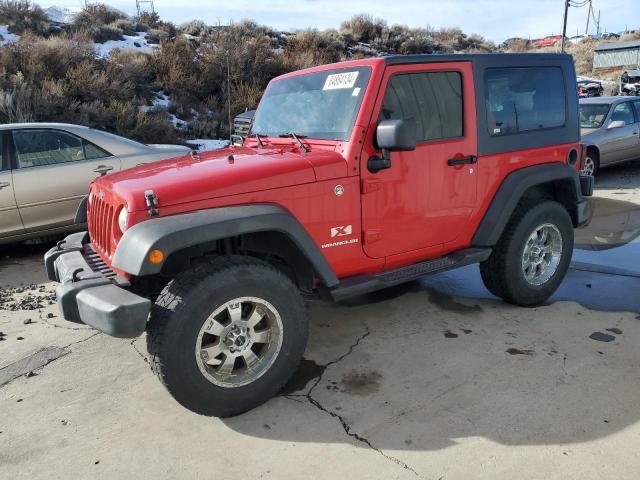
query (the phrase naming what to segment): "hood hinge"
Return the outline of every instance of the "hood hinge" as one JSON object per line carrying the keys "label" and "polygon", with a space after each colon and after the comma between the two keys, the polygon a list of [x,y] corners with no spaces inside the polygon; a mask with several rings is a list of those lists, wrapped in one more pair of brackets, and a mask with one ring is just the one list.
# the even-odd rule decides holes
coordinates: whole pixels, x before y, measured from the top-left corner
{"label": "hood hinge", "polygon": [[144,193],[146,204],[149,208],[148,212],[151,217],[159,215],[159,211],[158,206],[159,206],[157,196],[153,190],[146,190]]}

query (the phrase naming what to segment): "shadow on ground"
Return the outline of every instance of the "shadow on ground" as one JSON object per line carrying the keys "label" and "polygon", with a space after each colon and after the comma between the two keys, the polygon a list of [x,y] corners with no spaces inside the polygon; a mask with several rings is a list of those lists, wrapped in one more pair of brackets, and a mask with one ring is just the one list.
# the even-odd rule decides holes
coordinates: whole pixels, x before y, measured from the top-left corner
{"label": "shadow on ground", "polygon": [[[345,435],[379,451],[396,451],[395,460],[404,458],[402,451],[437,450],[477,436],[505,445],[547,445],[580,443],[608,436],[640,420],[638,393],[640,351],[637,347],[640,336],[640,206],[621,200],[595,198],[595,217],[590,227],[576,231],[576,258],[563,284],[546,305],[526,310],[502,303],[484,288],[477,266],[471,266],[354,299],[339,305],[313,304],[311,308],[312,332],[305,361],[282,395],[291,402],[299,402],[312,409],[318,409],[340,424]],[[290,420],[275,401],[239,417],[225,420],[226,425],[243,434],[292,442],[344,442],[346,438],[320,432]]]}

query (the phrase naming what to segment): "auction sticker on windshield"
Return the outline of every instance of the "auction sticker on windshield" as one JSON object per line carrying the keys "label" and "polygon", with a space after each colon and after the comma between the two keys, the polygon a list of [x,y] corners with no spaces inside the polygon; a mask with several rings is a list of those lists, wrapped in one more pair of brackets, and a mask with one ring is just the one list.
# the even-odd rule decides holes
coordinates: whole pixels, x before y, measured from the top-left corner
{"label": "auction sticker on windshield", "polygon": [[355,71],[356,72],[349,72],[336,74],[332,74],[327,77],[324,85],[322,90],[343,89],[348,89],[353,88],[357,79],[359,72]]}

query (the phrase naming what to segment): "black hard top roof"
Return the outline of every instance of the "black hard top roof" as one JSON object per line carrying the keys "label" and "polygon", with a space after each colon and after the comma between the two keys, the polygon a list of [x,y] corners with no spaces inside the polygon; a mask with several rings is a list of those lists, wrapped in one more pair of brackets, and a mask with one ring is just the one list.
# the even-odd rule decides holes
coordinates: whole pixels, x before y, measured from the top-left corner
{"label": "black hard top roof", "polygon": [[405,55],[395,55],[384,57],[384,61],[388,65],[431,63],[454,62],[468,62],[485,61],[490,59],[492,64],[504,64],[504,66],[521,66],[530,63],[538,64],[547,62],[551,65],[560,63],[571,56],[567,54],[555,53],[487,53],[485,54],[427,54]]}

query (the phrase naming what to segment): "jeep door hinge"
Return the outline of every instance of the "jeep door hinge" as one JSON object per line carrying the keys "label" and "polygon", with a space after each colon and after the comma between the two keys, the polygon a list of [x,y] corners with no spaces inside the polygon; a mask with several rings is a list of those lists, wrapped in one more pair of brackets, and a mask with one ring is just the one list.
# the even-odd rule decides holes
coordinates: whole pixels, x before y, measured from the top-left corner
{"label": "jeep door hinge", "polygon": [[151,217],[159,215],[159,211],[158,206],[159,206],[157,196],[153,190],[146,190],[144,193],[146,204],[148,208],[148,212]]}
{"label": "jeep door hinge", "polygon": [[364,179],[363,178],[361,185],[361,193],[363,194],[367,194],[379,190],[381,185],[379,184],[382,183],[376,180]]}
{"label": "jeep door hinge", "polygon": [[382,238],[382,234],[381,230],[377,230],[373,229],[372,230],[368,230],[364,231],[363,236],[363,244],[365,245],[369,245],[376,242],[381,240]]}

